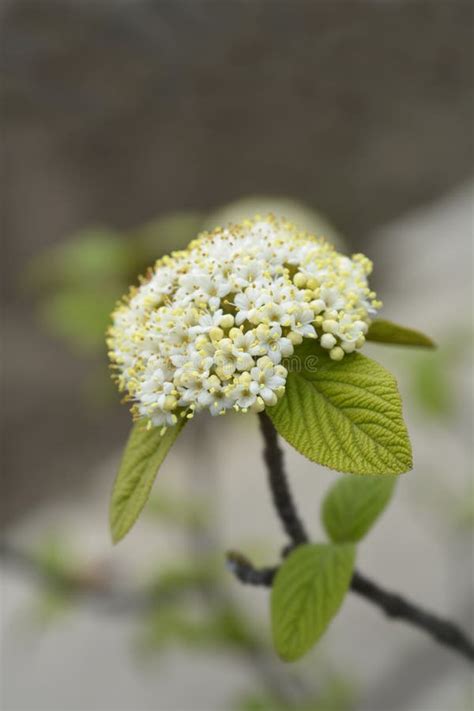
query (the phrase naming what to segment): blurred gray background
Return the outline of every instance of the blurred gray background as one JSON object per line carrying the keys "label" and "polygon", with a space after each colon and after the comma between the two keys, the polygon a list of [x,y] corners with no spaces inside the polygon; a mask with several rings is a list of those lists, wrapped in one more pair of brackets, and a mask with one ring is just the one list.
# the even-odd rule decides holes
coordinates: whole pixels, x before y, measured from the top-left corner
{"label": "blurred gray background", "polygon": [[[3,169],[2,191],[4,326],[2,516],[8,536],[27,546],[54,522],[71,530],[91,556],[113,556],[119,567],[161,544],[145,530],[111,554],[106,527],[107,495],[129,423],[128,412],[117,404],[91,408],[84,399],[84,383],[93,367],[104,367],[104,351],[84,357],[45,329],[37,317],[38,295],[25,276],[31,262],[85,228],[98,225],[123,233],[170,213],[193,211],[206,216],[242,198],[265,196],[292,201],[325,217],[344,238],[347,251],[363,251],[376,261],[374,283],[386,305],[386,316],[427,330],[444,345],[458,338],[469,359],[455,362],[448,385],[457,406],[448,419],[428,420],[409,399],[417,365],[413,357],[382,349],[375,354],[399,374],[414,439],[417,468],[363,556],[367,572],[467,624],[471,620],[471,528],[458,529],[458,516],[439,503],[452,497],[460,506],[470,496],[471,418],[468,387],[472,318],[472,247],[473,3],[457,0],[6,0],[1,4]],[[36,658],[13,624],[32,588],[8,573],[4,585],[3,701],[6,711],[140,709],[226,711],[227,689],[248,677],[236,664],[170,658],[160,676],[151,675],[144,681],[127,655],[127,622],[97,621],[81,610],[70,624],[53,628]],[[368,710],[457,711],[472,708],[468,674],[460,661],[353,601],[329,643],[360,683],[359,707]],[[217,507],[222,550],[246,536],[260,536],[270,544],[279,535],[266,496],[255,433],[238,424],[219,422],[218,429],[202,424],[209,442],[216,442]],[[330,478],[322,470],[313,472],[291,452],[299,497],[313,502],[306,513],[316,521],[318,502]],[[186,446],[169,464],[178,478],[190,467]],[[243,598],[250,607],[263,595],[246,591]],[[239,511],[252,501],[245,527]],[[179,682],[187,674],[189,691]]]}

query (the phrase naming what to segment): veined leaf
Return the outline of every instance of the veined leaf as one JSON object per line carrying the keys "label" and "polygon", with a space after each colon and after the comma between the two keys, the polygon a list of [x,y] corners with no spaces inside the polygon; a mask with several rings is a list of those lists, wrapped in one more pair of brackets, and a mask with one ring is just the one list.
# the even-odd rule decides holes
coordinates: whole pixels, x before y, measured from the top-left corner
{"label": "veined leaf", "polygon": [[271,614],[274,645],[279,655],[286,661],[295,661],[306,653],[322,635],[341,605],[351,580],[355,556],[355,547],[351,545],[323,544],[307,544],[297,548],[286,558],[276,576],[271,592]]}
{"label": "veined leaf", "polygon": [[435,348],[436,344],[427,336],[419,331],[396,324],[390,321],[380,319],[376,319],[372,323],[365,338],[370,341],[395,345],[415,346],[429,348]]}
{"label": "veined leaf", "polygon": [[285,394],[274,407],[268,408],[267,412],[278,432],[301,453],[311,460],[339,471],[357,474],[397,474],[408,471],[412,465],[411,447],[402,415],[401,402],[395,378],[379,364],[357,353],[349,355],[339,362],[332,361],[324,351],[311,341],[303,344],[295,353],[287,380]]}
{"label": "veined leaf", "polygon": [[110,527],[114,544],[123,538],[136,521],[148,498],[158,470],[166,455],[184,426],[185,420],[181,418],[176,425],[168,428],[162,436],[160,426],[147,430],[142,420],[135,424],[128,439],[118,474],[113,488],[110,506]]}
{"label": "veined leaf", "polygon": [[356,542],[363,538],[386,507],[392,495],[396,481],[393,476],[381,477],[364,477],[349,475],[338,479],[325,496],[322,506],[322,520],[327,533],[331,540],[337,543]]}

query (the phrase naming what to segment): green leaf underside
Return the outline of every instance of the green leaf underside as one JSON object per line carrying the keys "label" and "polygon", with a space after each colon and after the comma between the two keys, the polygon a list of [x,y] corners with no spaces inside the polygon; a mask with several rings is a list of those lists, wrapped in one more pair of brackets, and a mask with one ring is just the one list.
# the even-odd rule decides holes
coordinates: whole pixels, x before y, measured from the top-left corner
{"label": "green leaf underside", "polygon": [[305,654],[322,635],[341,605],[349,586],[352,576],[355,557],[355,547],[351,545],[321,544],[307,544],[297,548],[286,558],[276,576],[271,593],[271,614],[274,645],[280,657],[286,661],[295,661]]}
{"label": "green leaf underside", "polygon": [[148,498],[159,468],[168,452],[184,426],[186,420],[182,419],[174,426],[169,428],[161,436],[161,428],[157,427],[147,430],[144,421],[137,422],[133,427],[125,448],[118,474],[114,484],[110,506],[110,525],[112,538],[115,543],[122,539],[134,524],[143,508]]}
{"label": "green leaf underside", "polygon": [[[280,435],[301,453],[311,460],[338,471],[357,474],[397,474],[408,471],[412,465],[411,447],[402,415],[401,401],[394,377],[376,362],[357,353],[345,357],[342,361],[334,362],[313,342],[303,343],[296,352],[299,366],[288,373],[285,394],[274,407],[268,408],[267,412]],[[309,355],[313,359],[317,353],[317,365],[309,370],[304,367]]]}
{"label": "green leaf underside", "polygon": [[386,507],[392,495],[397,479],[391,476],[370,478],[351,475],[339,478],[329,490],[322,503],[322,520],[326,531],[330,539],[337,543],[356,542],[362,539],[370,529]]}
{"label": "green leaf underside", "polygon": [[380,319],[376,319],[372,323],[369,328],[366,338],[368,341],[396,345],[415,346],[429,348],[436,348],[435,343],[426,335],[416,330],[401,326],[390,321]]}

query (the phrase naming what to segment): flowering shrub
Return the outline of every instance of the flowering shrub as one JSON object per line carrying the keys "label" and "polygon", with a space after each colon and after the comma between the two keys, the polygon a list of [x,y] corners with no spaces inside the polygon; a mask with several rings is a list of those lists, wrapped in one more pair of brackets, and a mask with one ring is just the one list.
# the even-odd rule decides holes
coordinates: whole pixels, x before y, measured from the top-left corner
{"label": "flowering shrub", "polygon": [[350,258],[340,254],[328,243],[298,230],[290,223],[270,216],[201,235],[184,250],[162,258],[115,312],[109,340],[110,354],[119,387],[134,401],[133,412],[136,418],[146,418],[151,426],[176,425],[179,416],[192,417],[198,410],[209,409],[212,415],[224,414],[228,410],[261,412],[266,406],[273,406],[284,393],[287,371],[281,364],[305,338],[316,339],[336,362],[364,344],[370,321],[380,304],[368,286],[367,277],[372,268],[371,262],[359,253]]}
{"label": "flowering shrub", "polygon": [[[365,536],[392,496],[396,476],[412,468],[412,453],[395,378],[376,362],[358,352],[367,340],[402,345],[432,347],[433,343],[421,333],[376,318],[381,305],[367,280],[373,265],[364,255],[343,256],[324,240],[302,232],[288,222],[268,215],[201,235],[186,248],[161,259],[115,309],[108,339],[114,378],[132,405],[134,424],[112,494],[110,519],[113,541],[119,541],[132,526],[144,506],[161,463],[187,421],[204,409],[217,416],[232,411],[258,414],[265,443],[264,454],[275,506],[291,544],[280,566],[257,571],[241,554],[230,554],[229,567],[242,582],[272,586],[271,606],[274,643],[281,657],[292,662],[306,652],[322,634],[340,606],[349,588],[373,600],[392,616],[403,616],[453,646],[453,641],[469,655],[473,653],[471,644],[447,625],[441,630],[423,613],[380,590],[354,570],[356,544]],[[322,520],[330,542],[313,544],[299,519],[286,480],[277,432],[301,453],[313,461],[341,472],[371,476],[342,478],[329,492],[323,504]]]}

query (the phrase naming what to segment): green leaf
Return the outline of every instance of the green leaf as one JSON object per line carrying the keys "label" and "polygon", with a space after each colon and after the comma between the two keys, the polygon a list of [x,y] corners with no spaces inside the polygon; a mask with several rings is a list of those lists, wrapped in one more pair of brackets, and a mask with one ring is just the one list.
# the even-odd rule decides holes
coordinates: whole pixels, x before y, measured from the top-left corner
{"label": "green leaf", "polygon": [[356,548],[352,545],[322,544],[307,544],[297,548],[287,557],[276,575],[271,594],[271,615],[274,645],[279,655],[286,661],[295,661],[306,653],[322,635],[340,607],[351,582]]}
{"label": "green leaf", "polygon": [[339,362],[332,361],[314,342],[309,341],[298,348],[290,362],[285,394],[274,407],[268,408],[267,412],[278,432],[301,453],[311,460],[339,471],[358,474],[397,474],[408,471],[412,465],[411,447],[402,415],[401,401],[394,377],[379,364],[357,353],[349,355]]}
{"label": "green leaf", "polygon": [[392,495],[396,481],[393,476],[370,478],[350,475],[340,478],[329,490],[323,501],[322,508],[322,518],[325,529],[331,540],[337,543],[356,542],[363,538],[386,507]]}
{"label": "green leaf", "polygon": [[402,326],[386,320],[378,319],[373,321],[369,328],[366,339],[375,342],[397,345],[414,346],[430,348],[435,348],[436,344],[427,336],[419,331]]}
{"label": "green leaf", "polygon": [[112,537],[115,544],[125,536],[137,519],[148,498],[158,470],[166,455],[184,426],[185,420],[181,418],[176,425],[168,428],[161,435],[161,428],[157,427],[147,430],[143,421],[137,422],[134,426],[128,440],[112,493],[110,508],[110,525]]}

